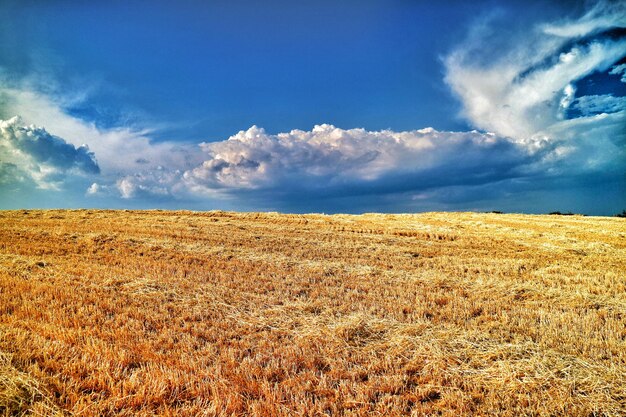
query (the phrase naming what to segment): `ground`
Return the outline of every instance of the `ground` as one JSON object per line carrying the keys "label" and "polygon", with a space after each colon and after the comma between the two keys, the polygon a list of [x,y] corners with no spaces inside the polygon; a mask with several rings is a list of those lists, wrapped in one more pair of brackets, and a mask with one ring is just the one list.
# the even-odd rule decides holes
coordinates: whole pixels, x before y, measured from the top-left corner
{"label": "ground", "polygon": [[183,416],[382,415],[626,416],[626,220],[617,218],[464,213],[435,213],[396,215],[289,215],[265,213],[70,210],[66,211],[0,211],[0,415],[179,415]]}

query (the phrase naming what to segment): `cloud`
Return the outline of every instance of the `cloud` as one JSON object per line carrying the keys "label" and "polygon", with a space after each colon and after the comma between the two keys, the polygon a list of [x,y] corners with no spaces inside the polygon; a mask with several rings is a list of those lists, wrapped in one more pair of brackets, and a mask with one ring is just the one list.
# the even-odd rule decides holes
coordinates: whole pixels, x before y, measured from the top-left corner
{"label": "cloud", "polygon": [[163,167],[157,167],[157,169],[140,171],[132,175],[127,175],[122,177],[117,180],[115,185],[120,196],[124,199],[142,198],[147,199],[158,199],[171,198],[190,197],[185,191],[181,180],[182,172],[179,170],[173,170]]}
{"label": "cloud", "polygon": [[[82,188],[80,194],[89,198],[98,197],[130,199],[139,198],[147,199],[154,197],[163,198],[167,192],[170,196],[175,197],[169,189],[179,190],[179,186],[161,177],[168,171],[167,178],[175,178],[176,173],[196,165],[202,162],[197,144],[162,141],[158,142],[150,139],[154,129],[138,128],[132,126],[124,127],[103,128],[66,113],[63,106],[69,99],[40,92],[32,88],[32,80],[37,76],[32,76],[26,81],[10,82],[6,79],[0,78],[0,114],[19,114],[23,123],[42,125],[50,135],[60,138],[70,146],[74,145],[79,149],[89,149],[91,156],[97,156],[99,174],[97,183],[75,185]],[[39,176],[36,166],[23,167],[23,173],[30,178]]]}
{"label": "cloud", "polygon": [[483,183],[523,174],[525,165],[532,160],[531,152],[493,134],[476,132],[443,132],[428,128],[414,131],[398,132],[387,130],[374,132],[361,129],[344,130],[331,125],[318,125],[310,131],[294,130],[288,133],[268,134],[264,129],[254,126],[231,137],[225,141],[200,144],[207,157],[202,164],[183,173],[183,180],[189,190],[195,193],[228,192],[273,190],[279,193],[298,194],[314,193],[319,196],[372,193],[388,193],[464,183]]}
{"label": "cloud", "polygon": [[579,19],[547,24],[540,26],[544,33],[565,38],[577,38],[586,36],[617,27],[626,27],[626,5],[620,1],[600,1]]}
{"label": "cloud", "polygon": [[56,189],[60,188],[68,176],[82,176],[99,174],[100,170],[93,154],[86,145],[75,147],[64,140],[49,133],[43,128],[32,126],[25,126],[18,116],[5,121],[0,120],[0,182],[5,185],[14,184],[30,184],[42,189]]}
{"label": "cloud", "polygon": [[86,192],[87,195],[99,195],[102,193],[103,189],[102,185],[98,184],[99,183],[93,182],[88,188]]}
{"label": "cloud", "polygon": [[626,83],[626,64],[621,64],[613,67],[609,74],[617,75],[622,74],[622,76],[620,80],[621,82]]}
{"label": "cloud", "polygon": [[626,110],[626,97],[615,97],[611,94],[605,94],[603,95],[588,95],[580,97],[574,100],[574,103],[571,109],[579,111],[582,116],[587,116],[604,113],[617,113]]}
{"label": "cloud", "polygon": [[28,82],[11,83],[0,78],[0,116],[4,113],[20,115],[25,123],[44,126],[48,132],[62,138],[67,142],[79,146],[86,143],[97,157],[103,176],[116,175],[132,175],[140,168],[145,169],[156,169],[160,166],[176,167],[198,162],[194,157],[197,152],[191,152],[196,146],[187,143],[161,142],[153,141],[150,136],[153,130],[142,128],[129,127],[99,128],[95,124],[67,114],[62,107],[66,99],[44,94],[32,89]]}
{"label": "cloud", "polygon": [[[540,24],[517,33],[502,29],[496,21],[477,26],[466,42],[460,45],[445,58],[446,75],[444,79],[463,105],[462,114],[476,127],[494,132],[528,149],[544,149],[537,173],[537,182],[550,183],[560,193],[555,178],[562,184],[570,184],[573,177],[578,182],[592,178],[599,183],[623,178],[626,158],[626,97],[617,97],[610,94],[596,94],[578,95],[577,83],[592,74],[620,74],[623,70],[622,65],[614,65],[626,56],[626,39],[621,28],[626,27],[626,4],[622,2],[600,2],[580,18]],[[626,201],[626,193],[610,196],[616,201]]]}
{"label": "cloud", "polygon": [[[464,107],[463,114],[477,127],[495,132],[516,139],[530,138],[534,134],[561,120],[570,103],[574,90],[573,82],[596,71],[603,71],[614,62],[626,54],[626,40],[619,41],[594,42],[588,45],[577,46],[554,57],[550,47],[542,51],[540,41],[536,47],[537,55],[544,55],[544,59],[555,58],[553,62],[546,66],[534,67],[532,61],[518,60],[513,54],[507,58],[493,63],[486,67],[474,65],[469,54],[465,51],[452,53],[446,60],[447,72],[446,80],[453,90],[460,98]],[[527,44],[528,51],[536,48]]]}
{"label": "cloud", "polygon": [[476,29],[472,37],[445,58],[446,74],[445,80],[463,104],[463,114],[474,126],[519,140],[525,140],[565,118],[567,111],[575,96],[575,82],[593,73],[606,71],[610,66],[626,55],[626,38],[599,35],[592,37],[588,36],[602,31],[626,27],[624,16],[624,3],[600,3],[580,19],[548,24],[539,24],[518,34],[511,34],[505,31],[498,33],[497,22],[492,22],[488,29]]}

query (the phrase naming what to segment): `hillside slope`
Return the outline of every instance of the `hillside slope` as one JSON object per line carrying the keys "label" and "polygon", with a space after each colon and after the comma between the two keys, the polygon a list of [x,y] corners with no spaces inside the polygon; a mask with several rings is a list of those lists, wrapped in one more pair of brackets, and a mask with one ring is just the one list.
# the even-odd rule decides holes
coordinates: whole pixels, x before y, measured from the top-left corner
{"label": "hillside slope", "polygon": [[0,211],[0,415],[14,415],[27,410],[50,414],[101,415],[393,415],[521,415],[626,416],[626,220],[614,218],[447,213],[408,215],[293,215],[219,212],[111,211],[79,210],[75,211]]}

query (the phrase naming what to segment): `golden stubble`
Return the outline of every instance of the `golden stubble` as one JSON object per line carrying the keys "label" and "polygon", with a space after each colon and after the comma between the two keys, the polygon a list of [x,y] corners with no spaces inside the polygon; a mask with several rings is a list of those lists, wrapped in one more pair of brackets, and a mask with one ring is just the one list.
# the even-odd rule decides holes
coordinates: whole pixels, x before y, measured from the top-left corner
{"label": "golden stubble", "polygon": [[626,416],[626,221],[616,218],[463,213],[430,213],[410,215],[289,215],[266,213],[71,210],[67,211],[0,211],[0,415],[179,415],[184,416],[383,415]]}

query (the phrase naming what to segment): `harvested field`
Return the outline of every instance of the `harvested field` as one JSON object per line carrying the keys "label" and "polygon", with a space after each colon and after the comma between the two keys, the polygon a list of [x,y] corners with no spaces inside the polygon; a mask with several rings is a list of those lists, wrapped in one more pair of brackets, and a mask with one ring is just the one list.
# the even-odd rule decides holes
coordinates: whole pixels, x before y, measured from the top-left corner
{"label": "harvested field", "polygon": [[412,215],[289,215],[261,213],[73,210],[69,211],[0,211],[0,415],[173,415],[188,416],[377,415],[626,416],[626,220],[617,218],[456,213],[431,213]]}

